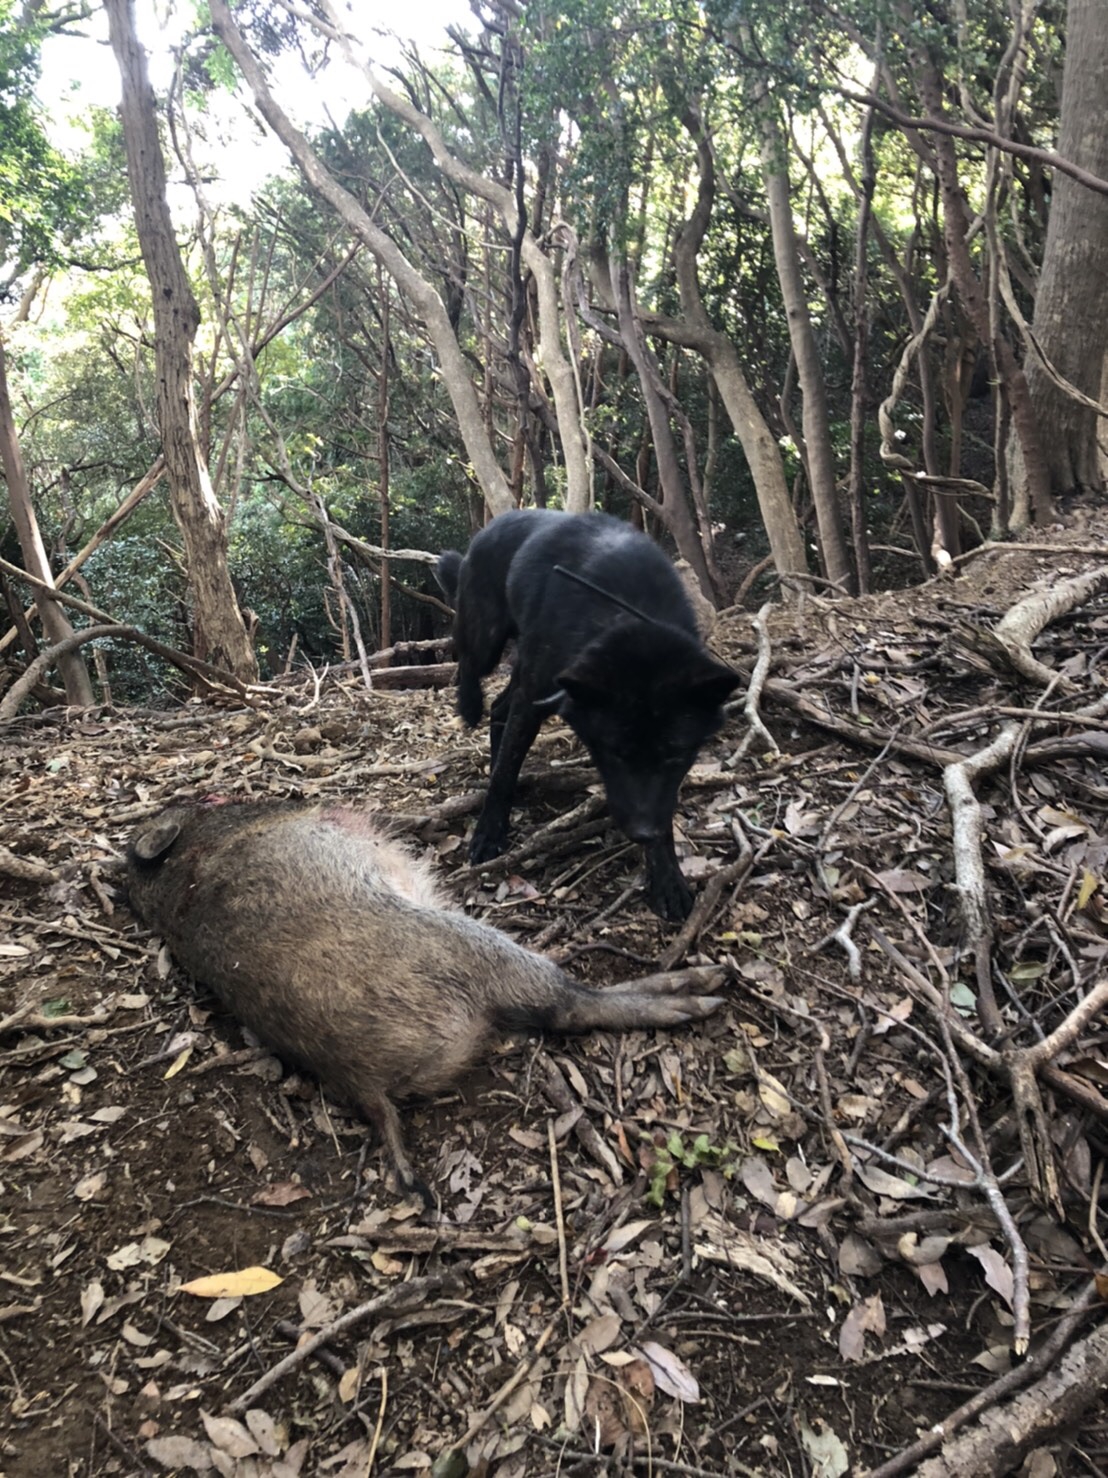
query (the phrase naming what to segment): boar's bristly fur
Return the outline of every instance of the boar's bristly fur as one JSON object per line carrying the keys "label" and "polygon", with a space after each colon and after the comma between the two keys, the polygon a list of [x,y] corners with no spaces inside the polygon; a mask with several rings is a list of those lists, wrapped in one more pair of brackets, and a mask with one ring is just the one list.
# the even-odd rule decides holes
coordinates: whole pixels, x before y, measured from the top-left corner
{"label": "boar's bristly fur", "polygon": [[128,847],[128,886],[132,906],[194,978],[215,990],[232,1013],[289,1064],[306,1067],[378,1127],[405,1188],[419,1187],[404,1145],[395,1101],[412,1093],[433,1094],[453,1084],[480,1057],[497,1027],[573,1031],[675,1025],[705,1017],[721,1003],[717,997],[694,993],[713,984],[712,972],[678,971],[598,991],[577,983],[552,962],[454,908],[440,892],[428,867],[385,833],[380,821],[367,811],[339,806],[250,802],[173,807],[139,825]]}

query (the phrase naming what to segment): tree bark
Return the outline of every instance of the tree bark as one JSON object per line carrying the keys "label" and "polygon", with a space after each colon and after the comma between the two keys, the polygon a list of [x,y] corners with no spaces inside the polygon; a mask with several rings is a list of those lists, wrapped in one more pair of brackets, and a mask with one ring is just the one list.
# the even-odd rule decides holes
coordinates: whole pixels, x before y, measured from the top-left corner
{"label": "tree bark", "polygon": [[[876,182],[876,173],[872,145],[874,110],[869,108],[864,118],[861,141],[862,173],[861,182],[862,192],[858,211],[853,300],[854,330],[851,400],[850,462],[849,483],[853,542],[858,574],[858,594],[868,594],[872,587],[872,568],[866,519],[865,479],[866,363],[868,332],[867,307],[867,256],[869,225]],[[879,84],[879,77],[875,76],[874,92]]]}
{"label": "tree bark", "polygon": [[213,29],[226,46],[254,95],[259,111],[289,151],[307,183],[328,203],[356,236],[385,267],[422,320],[439,358],[442,378],[452,402],[459,429],[483,497],[493,515],[513,507],[510,489],[493,451],[466,360],[459,345],[440,295],[416,270],[388,235],[376,225],[351,193],[342,187],[325,167],[303,135],[274,100],[262,72],[236,25],[224,0],[210,0]]}
{"label": "tree bark", "polygon": [[622,339],[638,377],[646,406],[661,487],[661,504],[664,521],[673,535],[679,554],[690,564],[706,597],[717,607],[721,596],[708,560],[708,555],[695,526],[661,388],[660,375],[642,336],[642,327],[637,319],[631,291],[630,270],[624,257],[612,251],[609,261],[611,295],[615,303]]}
{"label": "tree bark", "polygon": [[[1034,335],[1046,358],[1065,379],[1092,399],[1099,398],[1102,367],[1108,345],[1108,197],[1089,190],[1069,175],[1055,174],[1040,283],[1033,321]],[[1108,19],[1103,0],[1068,0],[1065,55],[1058,152],[1101,178],[1108,178]],[[1027,383],[1037,420],[1053,495],[1104,487],[1097,451],[1098,416],[1063,391],[1035,355],[1028,356]],[[1101,420],[1099,429],[1108,431],[1108,422]]]}
{"label": "tree bark", "polygon": [[[825,384],[805,293],[792,214],[786,147],[776,106],[763,79],[756,75],[751,86],[761,137],[761,150],[775,261],[802,395],[802,427],[807,450],[807,463],[826,577],[841,594],[850,592],[854,579],[838,500]],[[756,54],[750,27],[745,20],[737,27],[747,56]]]}
{"label": "tree bark", "polygon": [[703,304],[697,268],[699,251],[707,230],[715,197],[715,165],[712,150],[697,113],[690,107],[682,119],[697,148],[699,175],[697,203],[675,240],[674,261],[683,320],[648,315],[650,331],[698,351],[706,361],[749,464],[776,571],[787,589],[790,575],[808,573],[804,541],[790,499],[779,448],[751,392],[733,341],[711,324]]}
{"label": "tree bark", "polygon": [[257,681],[257,662],[232,587],[227,561],[227,537],[224,515],[213,491],[199,436],[193,380],[193,348],[200,317],[176,240],[166,194],[165,166],[159,137],[155,100],[143,50],[136,35],[132,0],[105,0],[110,38],[122,78],[122,120],[129,181],[138,238],[151,287],[155,333],[157,419],[167,468],[172,510],[183,539],[195,621],[194,639],[197,655],[228,670],[243,683]]}
{"label": "tree bark", "polygon": [[[381,308],[381,362],[378,385],[378,455],[380,530],[380,541],[383,548],[388,549],[390,542],[390,454],[388,424],[389,414],[389,361],[391,353],[389,288],[382,266],[378,263],[377,285]],[[382,559],[380,571],[380,615],[379,646],[386,649],[392,645],[390,567],[388,559]]]}
{"label": "tree bark", "polygon": [[[3,341],[0,337],[0,460],[7,485],[8,501],[27,572],[52,588],[54,583],[35,514],[17,435],[8,387]],[[85,661],[77,654],[76,645],[66,648],[58,663],[68,703],[75,706],[88,707],[95,701],[93,689]],[[74,629],[58,603],[40,598],[38,605],[43,630],[52,648],[60,647],[74,636]],[[35,652],[27,651],[28,662],[33,664]]]}
{"label": "tree bark", "polygon": [[[935,171],[943,206],[943,233],[953,280],[963,308],[982,344],[991,345],[1009,404],[1022,464],[1017,492],[1017,523],[1027,523],[1031,512],[1038,523],[1046,522],[1051,514],[1050,485],[1026,377],[1006,336],[998,330],[994,336],[985,292],[972,264],[967,238],[970,224],[968,203],[959,178],[957,157],[952,134],[935,132],[930,152],[916,134],[914,144]],[[925,112],[934,120],[946,119],[943,80],[938,66],[921,43],[910,39],[916,32],[915,13],[903,3],[898,7],[917,89]]]}

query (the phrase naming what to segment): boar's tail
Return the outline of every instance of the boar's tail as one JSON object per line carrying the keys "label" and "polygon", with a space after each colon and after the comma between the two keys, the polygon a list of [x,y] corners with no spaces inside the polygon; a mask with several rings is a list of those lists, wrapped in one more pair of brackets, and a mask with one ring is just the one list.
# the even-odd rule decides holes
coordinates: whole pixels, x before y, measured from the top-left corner
{"label": "boar's tail", "polygon": [[564,976],[557,987],[543,992],[545,999],[503,1007],[498,1013],[498,1023],[506,1028],[572,1033],[596,1028],[620,1030],[644,1027],[673,1027],[706,1017],[723,1004],[723,997],[698,992],[711,990],[722,982],[723,970],[704,968],[660,973],[604,989],[592,989]]}

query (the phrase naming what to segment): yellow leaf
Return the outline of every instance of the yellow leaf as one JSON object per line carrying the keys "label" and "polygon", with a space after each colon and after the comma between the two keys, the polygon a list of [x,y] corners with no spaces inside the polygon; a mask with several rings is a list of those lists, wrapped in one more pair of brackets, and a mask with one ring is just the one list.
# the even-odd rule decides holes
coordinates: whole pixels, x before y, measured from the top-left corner
{"label": "yellow leaf", "polygon": [[1093,873],[1086,869],[1083,874],[1082,880],[1077,899],[1076,906],[1080,911],[1085,908],[1099,884],[1099,878]]}
{"label": "yellow leaf", "polygon": [[247,1296],[267,1292],[284,1282],[282,1277],[263,1267],[254,1266],[237,1271],[201,1277],[181,1286],[180,1291],[204,1298]]}
{"label": "yellow leaf", "polygon": [[756,1148],[770,1152],[779,1152],[780,1148],[779,1144],[774,1138],[761,1136],[753,1138],[752,1142]]}
{"label": "yellow leaf", "polygon": [[164,1075],[164,1080],[168,1080],[174,1077],[185,1065],[192,1054],[193,1047],[190,1045],[181,1052],[174,1061]]}

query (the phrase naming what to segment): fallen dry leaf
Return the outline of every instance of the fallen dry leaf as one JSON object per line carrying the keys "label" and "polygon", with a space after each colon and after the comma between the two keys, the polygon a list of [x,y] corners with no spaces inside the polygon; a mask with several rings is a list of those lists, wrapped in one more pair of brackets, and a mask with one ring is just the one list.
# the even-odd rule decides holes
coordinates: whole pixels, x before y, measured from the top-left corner
{"label": "fallen dry leaf", "polygon": [[181,1285],[179,1291],[203,1298],[215,1298],[247,1296],[268,1292],[282,1283],[283,1278],[263,1267],[254,1266],[233,1272],[204,1276]]}

